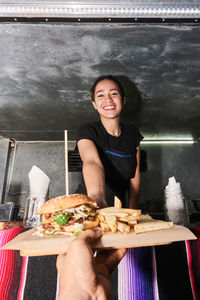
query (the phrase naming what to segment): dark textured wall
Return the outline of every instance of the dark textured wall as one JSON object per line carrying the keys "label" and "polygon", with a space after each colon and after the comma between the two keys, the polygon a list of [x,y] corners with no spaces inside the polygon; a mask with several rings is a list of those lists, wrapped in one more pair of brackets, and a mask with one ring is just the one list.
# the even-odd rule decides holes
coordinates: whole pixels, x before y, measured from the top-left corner
{"label": "dark textured wall", "polygon": [[18,140],[34,140],[45,139],[63,140],[63,129],[68,129],[73,140],[75,136],[77,128],[85,121],[93,120],[97,117],[91,105],[89,90],[94,79],[98,76],[105,73],[111,73],[119,76],[125,87],[128,99],[123,115],[124,120],[132,121],[139,125],[145,137],[161,135],[188,135],[196,138],[200,136],[200,120],[199,116],[200,106],[200,87],[199,83],[200,67],[199,59],[200,55],[200,27],[197,25],[123,24],[13,24],[0,23],[0,63],[1,67],[0,76],[0,134],[12,137]]}
{"label": "dark textured wall", "polygon": [[[94,120],[97,116],[91,105],[89,89],[93,81],[96,77],[105,73],[111,73],[119,76],[125,88],[128,100],[121,119],[136,123],[145,137],[170,136],[192,136],[196,138],[200,137],[200,87],[199,83],[200,73],[200,29],[199,25],[163,24],[71,24],[28,24],[0,23],[0,63],[1,67],[0,76],[0,135],[9,136],[18,140],[64,140],[64,129],[68,129],[70,139],[74,140],[77,129],[83,122]],[[187,199],[199,198],[199,144],[191,146],[146,146],[148,158],[148,172],[142,175],[142,184],[141,199],[145,201],[151,198],[160,198],[169,177],[174,175],[183,187],[183,191]],[[7,197],[23,203],[28,191],[28,179],[27,175],[33,164],[40,166],[51,178],[50,195],[54,196],[64,192],[64,151],[62,143],[54,144],[34,144],[23,146],[21,142],[17,147],[18,160],[14,161],[12,178]],[[72,182],[78,180],[73,177]]]}

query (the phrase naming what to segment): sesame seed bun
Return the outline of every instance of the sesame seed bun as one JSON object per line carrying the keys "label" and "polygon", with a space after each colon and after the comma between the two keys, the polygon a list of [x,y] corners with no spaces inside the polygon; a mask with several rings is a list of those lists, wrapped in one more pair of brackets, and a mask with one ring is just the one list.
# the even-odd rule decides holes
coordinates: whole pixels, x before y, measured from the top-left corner
{"label": "sesame seed bun", "polygon": [[37,214],[42,214],[53,213],[64,210],[65,209],[73,208],[82,205],[86,205],[86,204],[95,208],[98,208],[97,203],[89,197],[87,195],[81,194],[74,194],[67,196],[65,195],[56,197],[51,199],[47,201],[41,206],[37,212]]}

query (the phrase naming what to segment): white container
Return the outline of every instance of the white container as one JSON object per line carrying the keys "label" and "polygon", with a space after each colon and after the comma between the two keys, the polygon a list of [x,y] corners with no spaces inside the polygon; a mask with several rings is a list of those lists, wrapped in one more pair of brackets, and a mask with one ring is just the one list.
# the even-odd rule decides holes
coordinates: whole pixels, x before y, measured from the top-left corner
{"label": "white container", "polygon": [[165,219],[173,221],[174,224],[185,226],[189,226],[189,217],[187,205],[181,190],[180,183],[177,183],[174,177],[170,177],[172,178],[169,178],[169,182],[165,189],[165,195],[164,199],[165,199],[164,207],[165,215]]}

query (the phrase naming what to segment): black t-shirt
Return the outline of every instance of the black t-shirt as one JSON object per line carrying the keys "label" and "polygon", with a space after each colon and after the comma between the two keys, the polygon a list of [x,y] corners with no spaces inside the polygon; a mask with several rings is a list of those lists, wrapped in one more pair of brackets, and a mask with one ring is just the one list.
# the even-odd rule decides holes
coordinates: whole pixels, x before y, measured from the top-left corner
{"label": "black t-shirt", "polygon": [[125,201],[125,195],[128,188],[130,179],[134,177],[137,164],[136,156],[137,150],[136,148],[139,146],[140,142],[143,138],[138,129],[135,125],[131,124],[120,124],[121,128],[121,135],[118,137],[113,136],[108,133],[107,132],[102,123],[99,121],[85,124],[80,128],[78,132],[77,141],[84,139],[88,139],[94,142],[96,146],[101,160],[104,167],[105,174],[106,190],[106,201],[110,204],[108,205],[113,205],[113,199],[115,194],[123,201]]}

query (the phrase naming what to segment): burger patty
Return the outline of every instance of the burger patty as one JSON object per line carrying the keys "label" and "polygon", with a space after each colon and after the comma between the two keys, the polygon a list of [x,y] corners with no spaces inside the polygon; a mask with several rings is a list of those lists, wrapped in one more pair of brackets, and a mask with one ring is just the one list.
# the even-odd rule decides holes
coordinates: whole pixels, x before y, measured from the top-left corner
{"label": "burger patty", "polygon": [[[87,216],[86,218],[85,216],[84,220],[83,219],[83,218],[81,218],[77,219],[72,217],[65,225],[61,225],[60,228],[61,228],[72,225],[75,223],[79,223],[79,224],[83,223],[83,221],[85,220],[93,221],[95,220],[95,216]],[[52,228],[52,229],[54,228],[54,224],[53,224],[50,222],[46,223],[41,223],[42,228],[46,229],[50,228],[48,229]]]}
{"label": "burger patty", "polygon": [[83,218],[75,219],[77,218],[72,218],[64,225],[62,226],[69,226],[74,224],[75,223],[83,223]]}
{"label": "burger patty", "polygon": [[84,220],[94,221],[95,220],[95,216],[89,216],[85,217],[84,219],[82,218],[77,219],[75,218],[71,218],[64,226],[74,225],[72,224],[76,223],[81,223],[79,224],[83,223]]}

